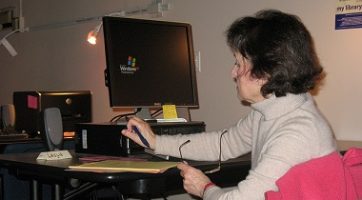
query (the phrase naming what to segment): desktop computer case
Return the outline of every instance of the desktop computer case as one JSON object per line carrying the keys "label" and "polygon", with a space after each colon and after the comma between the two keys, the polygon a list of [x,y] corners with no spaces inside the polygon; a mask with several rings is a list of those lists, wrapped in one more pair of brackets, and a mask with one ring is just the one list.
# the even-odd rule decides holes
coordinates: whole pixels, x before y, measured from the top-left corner
{"label": "desktop computer case", "polygon": [[28,133],[31,138],[42,134],[43,130],[42,121],[42,113],[45,108],[56,107],[60,109],[63,126],[63,131],[75,131],[75,124],[80,123],[91,122],[92,118],[91,107],[91,91],[18,91],[13,93],[13,103],[15,107],[15,112],[16,116],[15,125],[16,131]]}
{"label": "desktop computer case", "polygon": [[[84,153],[104,155],[117,156],[125,156],[137,154],[143,152],[144,148],[140,146],[121,134],[121,131],[126,128],[126,123],[118,124],[105,122],[107,123],[81,123],[76,125],[75,149],[77,153]],[[182,134],[188,134],[204,132],[205,130],[205,126],[204,122],[188,122],[172,123],[166,122],[168,123],[149,123],[155,134],[164,134],[173,135],[181,133]]]}

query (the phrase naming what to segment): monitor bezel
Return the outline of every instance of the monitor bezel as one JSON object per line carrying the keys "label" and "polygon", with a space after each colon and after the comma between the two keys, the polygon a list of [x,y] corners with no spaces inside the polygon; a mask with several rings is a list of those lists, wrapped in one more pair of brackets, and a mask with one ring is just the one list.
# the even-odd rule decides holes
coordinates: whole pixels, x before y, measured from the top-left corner
{"label": "monitor bezel", "polygon": [[186,29],[187,37],[188,48],[189,62],[190,73],[191,78],[192,90],[193,99],[191,104],[174,104],[178,107],[195,108],[199,108],[199,104],[197,84],[196,69],[194,50],[193,42],[192,29],[191,25],[187,23],[166,21],[162,21],[131,18],[121,17],[116,17],[106,16],[102,18],[103,23],[104,37],[104,41],[106,62],[105,77],[105,82],[108,89],[108,92],[110,107],[115,108],[159,108],[163,105],[170,103],[154,102],[147,104],[142,105],[139,103],[132,104],[126,105],[127,104],[122,105],[118,105],[112,100],[113,95],[112,90],[110,69],[109,64],[110,66],[110,60],[108,56],[109,46],[110,39],[107,39],[107,34],[108,36],[107,29],[108,23],[113,20],[130,23],[130,22],[135,23],[145,23],[157,25],[178,26],[184,27]]}

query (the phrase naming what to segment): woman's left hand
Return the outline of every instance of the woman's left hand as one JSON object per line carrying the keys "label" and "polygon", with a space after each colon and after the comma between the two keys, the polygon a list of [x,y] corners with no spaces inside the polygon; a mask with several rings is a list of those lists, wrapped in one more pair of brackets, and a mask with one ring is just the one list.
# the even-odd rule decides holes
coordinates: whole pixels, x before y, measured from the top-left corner
{"label": "woman's left hand", "polygon": [[190,166],[188,164],[184,163],[178,163],[177,168],[181,170],[180,175],[184,178],[183,181],[183,185],[185,190],[190,194],[200,197],[204,196],[203,195],[205,185],[211,182],[209,178],[200,170]]}

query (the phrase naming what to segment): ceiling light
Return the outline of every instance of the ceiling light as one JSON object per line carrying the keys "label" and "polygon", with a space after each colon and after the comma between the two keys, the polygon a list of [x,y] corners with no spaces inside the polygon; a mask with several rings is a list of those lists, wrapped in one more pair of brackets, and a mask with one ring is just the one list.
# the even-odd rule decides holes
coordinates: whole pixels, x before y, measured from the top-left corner
{"label": "ceiling light", "polygon": [[8,51],[12,56],[16,56],[17,54],[16,50],[14,48],[8,41],[6,38],[3,38],[0,42]]}
{"label": "ceiling light", "polygon": [[98,25],[92,30],[88,33],[87,40],[90,44],[95,45],[96,43],[98,32],[99,32],[101,27],[102,27],[103,23],[102,22]]}
{"label": "ceiling light", "polygon": [[1,39],[0,40],[0,45],[3,45],[7,50],[10,54],[10,55],[15,56],[17,55],[17,51],[15,49],[9,42],[7,39],[7,37],[8,37],[15,33],[19,31],[20,30],[15,30],[11,32],[6,35]]}

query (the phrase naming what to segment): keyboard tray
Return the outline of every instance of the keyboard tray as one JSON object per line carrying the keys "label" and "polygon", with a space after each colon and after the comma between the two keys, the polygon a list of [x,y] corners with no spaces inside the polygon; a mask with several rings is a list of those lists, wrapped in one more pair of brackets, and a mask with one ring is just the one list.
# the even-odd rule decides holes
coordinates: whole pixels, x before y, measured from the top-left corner
{"label": "keyboard tray", "polygon": [[22,133],[12,133],[10,134],[0,134],[0,141],[9,140],[15,140],[24,139],[28,138],[28,134]]}

